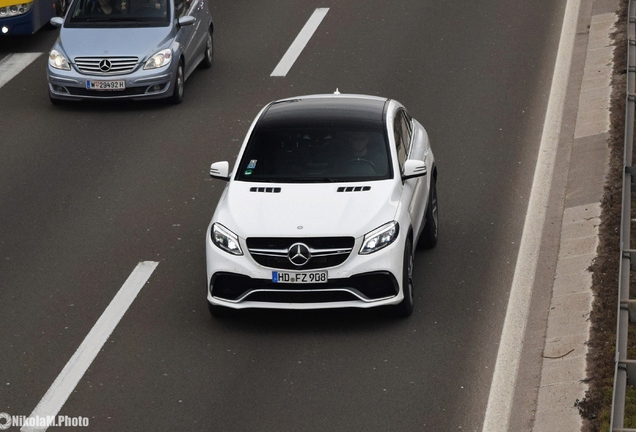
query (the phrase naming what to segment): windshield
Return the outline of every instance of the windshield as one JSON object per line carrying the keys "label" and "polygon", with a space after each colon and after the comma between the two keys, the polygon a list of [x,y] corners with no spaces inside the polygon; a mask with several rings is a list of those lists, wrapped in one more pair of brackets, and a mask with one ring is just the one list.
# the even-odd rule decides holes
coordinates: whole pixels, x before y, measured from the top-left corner
{"label": "windshield", "polygon": [[170,0],[76,0],[73,4],[67,18],[67,27],[100,27],[125,26],[163,26],[169,23],[170,15],[168,6]]}
{"label": "windshield", "polygon": [[379,180],[391,178],[392,173],[387,142],[382,129],[354,129],[325,127],[308,129],[279,130],[273,129],[257,130],[252,134],[246,150],[239,164],[237,175],[238,180],[257,182],[334,182]]}

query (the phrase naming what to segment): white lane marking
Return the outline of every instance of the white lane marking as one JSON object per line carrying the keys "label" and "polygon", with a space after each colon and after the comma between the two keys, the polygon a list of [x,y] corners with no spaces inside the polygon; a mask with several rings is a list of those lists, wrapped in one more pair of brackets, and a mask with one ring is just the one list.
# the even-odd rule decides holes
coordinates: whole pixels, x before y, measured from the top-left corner
{"label": "white lane marking", "polygon": [[329,8],[317,8],[307,22],[301,31],[291,45],[270,76],[277,76],[284,77],[288,73],[300,54],[315,32],[329,10]]}
{"label": "white lane marking", "polygon": [[91,330],[77,350],[29,417],[35,420],[25,420],[26,425],[33,423],[38,426],[31,427],[27,426],[22,427],[20,431],[45,431],[49,425],[43,426],[37,424],[41,419],[54,420],[58,413],[117,325],[159,263],[151,261],[145,261],[138,264]]}
{"label": "white lane marking", "polygon": [[521,354],[538,260],[549,197],[564,108],[564,103],[572,58],[580,5],[580,0],[568,0],[567,2],[552,81],[539,152],[516,265],[494,372],[482,432],[504,432],[508,431]]}
{"label": "white lane marking", "polygon": [[43,53],[15,53],[8,55],[0,61],[0,87],[4,86],[9,81],[41,55]]}

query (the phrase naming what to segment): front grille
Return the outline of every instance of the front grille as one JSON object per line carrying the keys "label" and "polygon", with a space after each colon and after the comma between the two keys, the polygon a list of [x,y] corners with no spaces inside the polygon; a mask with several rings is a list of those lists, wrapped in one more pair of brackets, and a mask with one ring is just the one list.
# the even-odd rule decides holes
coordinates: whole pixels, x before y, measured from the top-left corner
{"label": "front grille", "polygon": [[[307,270],[332,267],[342,264],[347,259],[351,252],[355,241],[354,237],[322,237],[318,238],[248,238],[246,242],[251,256],[259,264],[266,267],[283,270]],[[307,263],[301,266],[294,265],[288,258],[290,247],[297,243],[303,243],[310,249],[311,257]]]}
{"label": "front grille", "polygon": [[103,75],[126,74],[131,73],[136,67],[139,61],[138,57],[76,57],[74,60],[76,66],[81,73]]}

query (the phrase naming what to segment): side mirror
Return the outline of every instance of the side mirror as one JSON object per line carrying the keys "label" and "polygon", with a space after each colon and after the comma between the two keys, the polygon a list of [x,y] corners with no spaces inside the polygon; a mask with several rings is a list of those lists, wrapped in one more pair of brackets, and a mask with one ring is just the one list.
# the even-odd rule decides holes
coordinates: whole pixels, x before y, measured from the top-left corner
{"label": "side mirror", "polygon": [[196,22],[196,18],[192,16],[187,15],[179,18],[178,21],[179,26],[186,26],[194,24]]}
{"label": "side mirror", "polygon": [[57,17],[57,16],[50,19],[50,24],[55,27],[58,28],[62,27],[62,26],[64,22],[64,18],[62,17]]}
{"label": "side mirror", "polygon": [[212,164],[210,168],[210,177],[226,181],[229,181],[230,177],[229,176],[229,162],[225,161],[220,161],[222,162],[217,162]]}
{"label": "side mirror", "polygon": [[427,174],[427,168],[425,162],[420,160],[406,160],[404,167],[404,171],[402,175],[402,179],[403,181],[408,179],[413,178],[424,176]]}

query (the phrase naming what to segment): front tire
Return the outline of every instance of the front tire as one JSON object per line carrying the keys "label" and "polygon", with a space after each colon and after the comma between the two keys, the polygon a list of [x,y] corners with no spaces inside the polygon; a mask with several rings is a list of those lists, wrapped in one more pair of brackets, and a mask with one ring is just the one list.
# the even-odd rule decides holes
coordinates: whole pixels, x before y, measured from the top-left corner
{"label": "front tire", "polygon": [[425,225],[421,235],[421,238],[419,242],[424,248],[434,248],[438,241],[438,203],[436,187],[436,180],[434,176],[431,180],[427,210],[425,216]]}
{"label": "front tire", "polygon": [[412,273],[413,275],[413,265],[414,263],[412,243],[411,239],[409,238],[406,243],[404,252],[403,265],[402,286],[404,297],[402,301],[393,307],[393,316],[405,318],[410,316],[412,314],[414,307],[413,280]]}
{"label": "front tire", "polygon": [[175,77],[173,84],[173,92],[170,98],[170,102],[175,105],[183,102],[184,96],[184,73],[183,62],[180,61],[176,72]]}
{"label": "front tire", "polygon": [[200,64],[202,69],[208,69],[212,67],[214,52],[213,37],[212,30],[209,28],[206,42],[206,46],[203,59]]}

